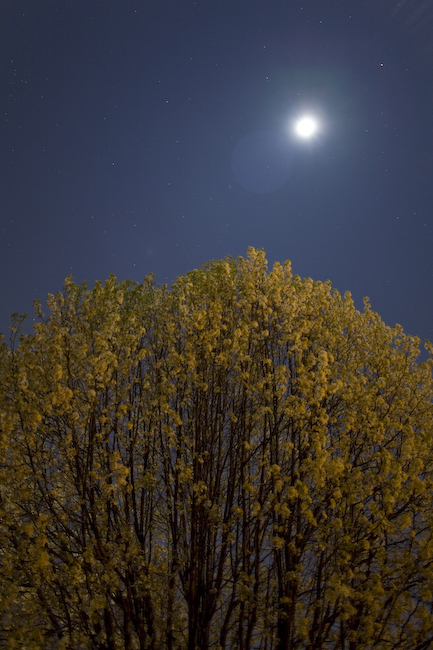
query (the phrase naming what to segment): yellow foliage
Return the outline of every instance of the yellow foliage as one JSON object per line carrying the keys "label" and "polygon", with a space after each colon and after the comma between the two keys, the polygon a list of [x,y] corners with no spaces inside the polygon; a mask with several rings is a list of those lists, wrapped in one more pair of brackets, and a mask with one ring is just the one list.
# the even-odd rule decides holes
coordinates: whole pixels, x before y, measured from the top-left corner
{"label": "yellow foliage", "polygon": [[[329,284],[293,276],[289,262],[268,270],[264,252],[250,248],[247,257],[212,262],[177,279],[171,289],[156,286],[150,276],[140,284],[111,277],[90,289],[67,278],[62,292],[48,297],[49,317],[40,317],[32,335],[22,335],[13,347],[0,343],[0,613],[0,643],[6,648],[120,648],[257,647],[278,650],[278,634],[286,635],[286,647],[319,647],[400,648],[427,647],[433,627],[433,541],[433,404],[432,361],[417,362],[419,341],[397,327],[387,328],[366,302],[363,313],[356,311],[349,293],[341,297]],[[19,338],[19,322],[12,334]]]}
{"label": "yellow foliage", "polygon": [[274,536],[272,539],[273,545],[276,550],[280,550],[281,549],[285,546],[285,542],[284,539],[278,536]]}

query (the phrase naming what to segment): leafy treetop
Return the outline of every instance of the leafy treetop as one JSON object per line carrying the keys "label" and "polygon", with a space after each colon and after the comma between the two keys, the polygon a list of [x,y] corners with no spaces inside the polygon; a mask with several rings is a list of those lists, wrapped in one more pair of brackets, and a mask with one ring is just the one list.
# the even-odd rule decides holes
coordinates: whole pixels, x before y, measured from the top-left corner
{"label": "leafy treetop", "polygon": [[250,248],[247,257],[212,262],[177,279],[171,290],[156,286],[149,275],[142,283],[118,282],[114,276],[90,289],[67,278],[62,292],[48,297],[48,317],[36,303],[37,322],[30,336],[14,331],[12,344],[0,346],[0,648],[116,650],[238,648],[243,650],[344,649],[423,649],[433,644],[433,475],[432,361],[418,363],[419,339],[405,335],[401,327],[387,328],[366,300],[363,314],[356,310],[349,294],[342,296],[329,284],[293,276],[288,261],[268,271],[264,252]]}

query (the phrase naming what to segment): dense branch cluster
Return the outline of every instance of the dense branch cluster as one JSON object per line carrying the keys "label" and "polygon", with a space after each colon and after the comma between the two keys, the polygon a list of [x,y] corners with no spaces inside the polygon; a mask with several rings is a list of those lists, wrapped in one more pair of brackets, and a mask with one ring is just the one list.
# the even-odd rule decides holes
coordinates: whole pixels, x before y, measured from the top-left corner
{"label": "dense branch cluster", "polygon": [[171,290],[156,286],[150,277],[140,284],[109,279],[90,290],[67,279],[62,293],[49,297],[47,318],[38,306],[38,320],[31,335],[20,335],[0,352],[0,648],[91,650],[298,650],[427,649],[433,644],[433,447],[432,364],[417,362],[419,341],[385,325],[366,303],[363,313],[356,311],[349,295],[341,296],[328,284],[292,276],[289,263],[267,270],[264,253],[250,248],[248,257],[212,262],[177,279]]}

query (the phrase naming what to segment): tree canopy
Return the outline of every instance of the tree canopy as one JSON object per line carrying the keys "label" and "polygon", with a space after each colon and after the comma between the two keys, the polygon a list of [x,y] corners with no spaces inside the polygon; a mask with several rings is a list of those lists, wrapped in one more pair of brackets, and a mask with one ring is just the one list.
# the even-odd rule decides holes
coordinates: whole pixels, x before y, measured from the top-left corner
{"label": "tree canopy", "polygon": [[21,334],[17,324],[10,344],[2,343],[0,355],[0,647],[9,649],[128,650],[301,650],[424,649],[433,645],[433,406],[432,361],[418,362],[419,339],[406,335],[400,326],[387,327],[366,301],[363,313],[357,311],[349,294],[342,296],[329,284],[293,276],[288,262],[268,270],[264,252],[250,248],[247,257],[212,262],[177,279],[170,290],[147,277],[141,284],[111,277],[90,289],[67,278],[62,292],[48,297],[48,317],[37,303],[37,320],[32,335]]}

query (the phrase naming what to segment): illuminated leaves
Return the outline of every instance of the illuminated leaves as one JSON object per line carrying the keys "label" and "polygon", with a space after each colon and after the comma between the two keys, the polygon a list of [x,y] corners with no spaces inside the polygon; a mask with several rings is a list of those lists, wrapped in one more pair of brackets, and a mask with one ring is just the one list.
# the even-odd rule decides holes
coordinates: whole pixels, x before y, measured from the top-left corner
{"label": "illuminated leaves", "polygon": [[406,336],[400,327],[387,328],[366,302],[364,313],[356,312],[350,295],[341,296],[328,284],[292,276],[289,262],[267,270],[264,252],[250,249],[248,257],[212,262],[177,279],[171,290],[154,286],[151,276],[141,284],[110,279],[89,289],[67,278],[62,292],[48,298],[48,318],[37,304],[38,319],[33,335],[16,339],[13,345],[0,347],[0,564],[1,568],[0,643],[1,647],[58,648],[222,648],[411,648],[431,644],[433,576],[432,505],[433,438],[431,362],[417,363],[418,339]]}

